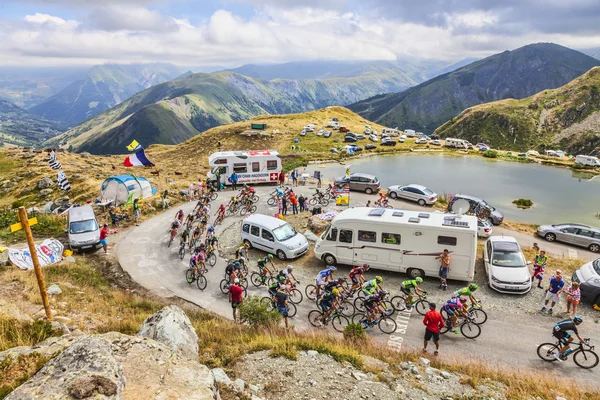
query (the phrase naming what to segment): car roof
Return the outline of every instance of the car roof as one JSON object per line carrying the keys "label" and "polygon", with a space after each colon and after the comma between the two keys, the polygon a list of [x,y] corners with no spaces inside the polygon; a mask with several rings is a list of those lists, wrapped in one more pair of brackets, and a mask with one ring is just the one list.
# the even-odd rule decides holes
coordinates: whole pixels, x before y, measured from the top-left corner
{"label": "car roof", "polygon": [[267,229],[272,230],[286,224],[287,222],[275,217],[270,216],[262,214],[252,214],[244,220],[244,223],[248,223],[258,225]]}
{"label": "car roof", "polygon": [[479,201],[483,201],[483,199],[474,196],[462,194],[456,194],[452,197],[455,199],[456,198],[462,198]]}
{"label": "car roof", "polygon": [[368,174],[364,173],[353,173],[349,176],[367,177],[368,178],[375,178],[375,175]]}
{"label": "car roof", "polygon": [[513,237],[507,236],[492,236],[488,239],[492,244],[493,249],[499,251],[520,251],[520,247],[517,240]]}
{"label": "car roof", "polygon": [[600,228],[595,227],[583,224],[573,223],[565,223],[561,224],[557,224],[551,225],[555,227],[561,226],[559,227],[575,227],[588,229],[596,231],[600,231]]}
{"label": "car roof", "polygon": [[68,212],[68,218],[70,222],[77,221],[87,220],[95,218],[95,214],[92,207],[89,205],[82,205],[84,206],[70,208]]}
{"label": "car roof", "polygon": [[428,189],[425,186],[416,184],[409,184],[404,186],[405,187],[410,187],[422,190]]}

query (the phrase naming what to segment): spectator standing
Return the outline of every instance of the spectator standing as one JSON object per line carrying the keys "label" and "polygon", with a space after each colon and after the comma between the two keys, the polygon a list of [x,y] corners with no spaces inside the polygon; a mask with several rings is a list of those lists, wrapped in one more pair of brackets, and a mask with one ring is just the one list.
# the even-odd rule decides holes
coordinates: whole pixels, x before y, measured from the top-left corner
{"label": "spectator standing", "polygon": [[282,213],[283,215],[287,215],[287,199],[285,195],[281,197],[282,203]]}
{"label": "spectator standing", "polygon": [[285,175],[283,171],[281,171],[279,175],[279,181],[280,187],[284,187],[285,179]]}
{"label": "spectator standing", "polygon": [[104,254],[108,254],[107,249],[107,243],[108,229],[108,225],[106,224],[104,224],[102,229],[100,231],[100,244],[101,244],[104,251]]}
{"label": "spectator standing", "polygon": [[232,186],[232,190],[234,191],[238,190],[237,189],[238,176],[236,172],[234,172],[230,177],[231,182]]}
{"label": "spectator standing", "polygon": [[371,207],[371,200],[368,200],[366,204],[366,207]]}
{"label": "spectator standing", "polygon": [[579,287],[579,283],[573,281],[570,287],[566,289],[567,297],[566,302],[567,300],[567,313],[570,313],[571,307],[572,306],[571,316],[575,316],[577,314],[577,310],[581,297],[581,292]]}
{"label": "spectator standing", "polygon": [[299,207],[299,211],[301,212],[305,210],[305,200],[306,200],[302,193],[298,198]]}
{"label": "spectator standing", "polygon": [[322,181],[321,180],[321,171],[315,171],[315,172],[317,179],[317,188],[321,188]]}
{"label": "spectator standing", "polygon": [[238,323],[237,314],[237,309],[239,305],[243,302],[243,288],[239,284],[239,279],[235,277],[234,284],[230,286],[229,291],[229,301],[232,305],[232,309],[234,322]]}
{"label": "spectator standing", "polygon": [[290,196],[290,202],[292,205],[292,210],[293,214],[298,214],[298,201],[294,193],[292,191],[292,193]]}
{"label": "spectator standing", "polygon": [[220,178],[221,176],[220,171],[218,168],[215,172],[215,176],[216,184],[217,191],[220,191],[221,184],[221,180]]}
{"label": "spectator standing", "polygon": [[309,211],[309,201],[308,197],[305,197],[304,199],[303,206],[305,211]]}
{"label": "spectator standing", "polygon": [[451,259],[448,249],[444,249],[443,253],[436,257],[435,259],[439,259],[441,263],[440,270],[439,269],[440,286],[445,292],[447,289],[447,278],[449,270]]}
{"label": "spectator standing", "polygon": [[139,220],[140,212],[139,199],[136,198],[133,202],[133,206],[132,207],[135,220],[136,226],[139,226]]}
{"label": "spectator standing", "polygon": [[443,318],[440,313],[436,309],[436,303],[429,303],[429,307],[430,311],[427,312],[424,317],[423,322],[426,327],[425,331],[423,352],[426,352],[428,343],[432,338],[436,349],[434,353],[436,355],[438,355],[439,349],[439,344],[440,330],[444,327],[444,323]]}
{"label": "spectator standing", "polygon": [[547,311],[547,306],[550,301],[551,303],[549,310],[548,308],[548,313],[551,314],[553,313],[553,307],[559,302],[561,291],[562,293],[565,282],[562,279],[562,270],[557,270],[554,276],[550,279],[550,283],[547,292],[546,292],[544,305],[541,310],[543,312]]}
{"label": "spectator standing", "polygon": [[291,174],[293,183],[292,181],[293,186],[298,186],[298,170],[296,169],[294,169]]}
{"label": "spectator standing", "polygon": [[281,216],[283,213],[283,201],[282,196],[278,196],[277,202],[278,206],[278,212]]}
{"label": "spectator standing", "polygon": [[285,284],[284,286],[279,288],[275,296],[276,303],[278,311],[281,313],[284,319],[286,328],[289,328],[288,317],[288,295],[285,291]]}
{"label": "spectator standing", "polygon": [[161,197],[162,199],[162,203],[163,209],[164,209],[168,208],[169,204],[168,195],[168,190],[166,190],[162,193]]}

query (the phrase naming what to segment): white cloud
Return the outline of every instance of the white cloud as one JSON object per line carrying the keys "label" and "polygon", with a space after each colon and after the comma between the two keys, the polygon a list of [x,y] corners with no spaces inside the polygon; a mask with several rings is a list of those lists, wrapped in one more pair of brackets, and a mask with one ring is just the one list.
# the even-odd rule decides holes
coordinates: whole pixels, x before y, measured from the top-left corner
{"label": "white cloud", "polygon": [[177,30],[178,25],[174,18],[162,15],[160,13],[141,7],[122,5],[107,5],[109,6],[98,7],[93,9],[88,17],[88,21],[91,27],[97,29],[107,31],[117,31],[121,30],[134,31],[140,31],[161,32]]}

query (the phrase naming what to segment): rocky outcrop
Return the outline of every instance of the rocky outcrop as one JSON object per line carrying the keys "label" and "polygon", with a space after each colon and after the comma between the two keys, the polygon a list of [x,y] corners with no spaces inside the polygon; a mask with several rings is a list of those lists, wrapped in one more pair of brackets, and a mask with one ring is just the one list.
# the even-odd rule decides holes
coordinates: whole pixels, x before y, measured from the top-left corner
{"label": "rocky outcrop", "polygon": [[137,335],[141,337],[145,337],[153,339],[166,345],[174,351],[179,353],[190,359],[197,360],[198,356],[198,338],[194,329],[189,319],[182,309],[174,305],[171,305],[164,308],[159,312],[147,318],[140,328]]}
{"label": "rocky outcrop", "polygon": [[41,179],[36,183],[36,188],[39,189],[45,189],[49,188],[53,185],[53,181],[49,178],[47,177],[45,177]]}

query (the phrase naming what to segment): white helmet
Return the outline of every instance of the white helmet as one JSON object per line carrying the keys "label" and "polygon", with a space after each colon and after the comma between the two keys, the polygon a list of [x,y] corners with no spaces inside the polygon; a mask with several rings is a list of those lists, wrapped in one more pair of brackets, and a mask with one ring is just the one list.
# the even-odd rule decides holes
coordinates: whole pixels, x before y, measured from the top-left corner
{"label": "white helmet", "polygon": [[287,268],[288,271],[292,271],[293,270],[293,266],[292,265],[288,265]]}
{"label": "white helmet", "polygon": [[238,278],[235,278],[234,281],[235,284],[239,284],[239,282],[240,282]]}

